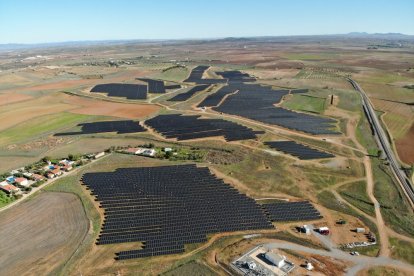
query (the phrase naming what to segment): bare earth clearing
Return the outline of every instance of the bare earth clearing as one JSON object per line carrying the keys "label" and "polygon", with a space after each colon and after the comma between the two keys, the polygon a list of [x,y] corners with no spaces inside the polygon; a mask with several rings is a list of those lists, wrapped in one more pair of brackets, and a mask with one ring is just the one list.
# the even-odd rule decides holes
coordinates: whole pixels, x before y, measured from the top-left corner
{"label": "bare earth clearing", "polygon": [[13,208],[0,214],[0,253],[0,275],[45,275],[51,272],[59,266],[72,255],[88,231],[89,223],[79,199],[75,195],[67,193],[55,193],[47,192],[41,194],[30,200],[23,203],[17,208]]}

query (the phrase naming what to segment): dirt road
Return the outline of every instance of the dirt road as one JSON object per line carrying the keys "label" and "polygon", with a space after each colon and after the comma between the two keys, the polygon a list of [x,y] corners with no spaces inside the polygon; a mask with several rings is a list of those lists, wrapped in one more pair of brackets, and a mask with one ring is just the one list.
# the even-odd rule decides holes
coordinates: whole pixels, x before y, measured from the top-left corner
{"label": "dirt road", "polygon": [[379,203],[374,195],[374,181],[372,172],[371,161],[369,157],[365,155],[364,160],[364,164],[366,172],[367,188],[367,193],[370,199],[374,204],[376,216],[378,230],[380,237],[380,245],[381,243],[380,255],[383,256],[389,257],[390,255],[388,235],[387,236],[386,228],[381,212]]}

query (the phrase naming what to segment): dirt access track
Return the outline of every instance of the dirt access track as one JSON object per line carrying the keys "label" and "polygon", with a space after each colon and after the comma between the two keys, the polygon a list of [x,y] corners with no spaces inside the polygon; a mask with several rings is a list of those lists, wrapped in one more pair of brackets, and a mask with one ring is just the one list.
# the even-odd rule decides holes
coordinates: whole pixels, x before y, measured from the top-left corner
{"label": "dirt access track", "polygon": [[87,233],[89,227],[89,223],[80,200],[75,195],[67,193],[43,192],[35,197],[1,213],[0,214],[0,275],[45,275],[51,273],[71,256]]}

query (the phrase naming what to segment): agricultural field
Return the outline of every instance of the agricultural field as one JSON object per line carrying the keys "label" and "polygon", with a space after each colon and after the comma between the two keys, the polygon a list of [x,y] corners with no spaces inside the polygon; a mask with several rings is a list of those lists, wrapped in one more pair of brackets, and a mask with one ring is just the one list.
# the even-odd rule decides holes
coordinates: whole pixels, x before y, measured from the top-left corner
{"label": "agricultural field", "polygon": [[[11,275],[48,274],[59,275],[101,275],[105,274],[138,275],[226,275],[232,261],[260,243],[291,244],[324,251],[321,255],[290,249],[281,250],[300,265],[307,258],[313,258],[318,273],[342,272],[357,268],[361,275],[395,275],[400,259],[403,270],[411,271],[414,236],[413,213],[410,203],[379,150],[362,106],[361,94],[353,87],[348,78],[356,80],[366,92],[386,131],[400,162],[409,172],[414,160],[413,90],[414,74],[409,65],[414,63],[412,43],[405,48],[391,48],[374,51],[366,49],[371,41],[329,40],[299,42],[255,39],[240,40],[225,39],[205,42],[189,41],[173,44],[158,42],[145,43],[135,42],[73,48],[51,48],[46,59],[40,48],[0,52],[0,173],[3,182],[12,174],[21,178],[26,167],[42,159],[59,160],[65,156],[90,156],[106,151],[105,156],[64,174],[31,191],[16,183],[22,191],[10,195],[0,190],[0,251],[9,253],[0,256],[0,274]],[[344,249],[338,258],[332,257],[326,249],[375,239],[370,247]],[[309,236],[297,231],[304,224],[329,228],[332,232],[324,238],[314,230]],[[350,259],[352,250],[360,252],[373,267],[367,267]],[[356,233],[356,228],[363,228],[365,233]],[[145,156],[142,150],[154,153]]]}
{"label": "agricultural field", "polygon": [[[87,233],[89,228],[89,222],[84,213],[82,204],[75,195],[68,193],[55,193],[45,192],[35,196],[35,197],[29,201],[23,203],[16,208],[5,211],[0,214],[0,219],[2,223],[0,227],[1,239],[0,247],[2,252],[7,252],[7,254],[2,254],[0,258],[0,273],[4,275],[22,275],[45,274],[52,273],[64,264],[67,259],[73,254]],[[39,223],[39,221],[47,221],[47,223]]]}

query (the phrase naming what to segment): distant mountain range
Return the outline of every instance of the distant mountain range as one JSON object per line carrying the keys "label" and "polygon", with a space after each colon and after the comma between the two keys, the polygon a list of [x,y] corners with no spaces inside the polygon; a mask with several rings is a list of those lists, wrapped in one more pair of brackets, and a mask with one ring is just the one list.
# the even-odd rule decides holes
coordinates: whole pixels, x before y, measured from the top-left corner
{"label": "distant mountain range", "polygon": [[264,40],[271,41],[276,41],[280,40],[285,41],[291,41],[295,39],[304,39],[308,40],[313,38],[316,39],[354,38],[367,39],[373,39],[388,40],[396,42],[397,41],[407,41],[414,42],[414,35],[408,35],[400,33],[378,33],[356,32],[352,32],[345,34],[315,35],[303,35],[281,36],[268,36],[246,37],[207,38],[203,39],[164,39],[153,40],[142,39],[120,40],[109,40],[87,41],[78,41],[56,42],[45,43],[27,44],[14,43],[6,44],[0,44],[0,51],[6,51],[23,49],[57,47],[68,47],[91,46],[107,45],[108,46],[113,45],[162,42],[167,43],[190,41],[200,41],[198,42],[206,41],[210,42],[215,41],[235,41],[235,42]]}

